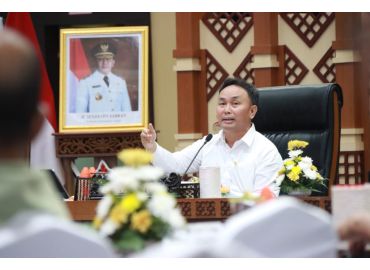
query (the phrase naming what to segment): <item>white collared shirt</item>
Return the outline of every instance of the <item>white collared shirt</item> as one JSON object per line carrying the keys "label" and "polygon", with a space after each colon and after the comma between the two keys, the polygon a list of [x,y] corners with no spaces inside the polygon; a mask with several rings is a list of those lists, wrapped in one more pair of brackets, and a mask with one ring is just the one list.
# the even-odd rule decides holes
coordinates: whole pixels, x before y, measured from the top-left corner
{"label": "white collared shirt", "polygon": [[[275,175],[283,165],[282,159],[276,147],[273,143],[260,133],[256,131],[253,124],[247,133],[230,148],[225,141],[224,135],[222,130],[217,134],[213,136],[212,140],[207,143],[200,152],[190,168],[188,173],[198,172],[201,166],[208,167],[215,166],[220,167],[221,179],[221,184],[230,188],[230,196],[240,196],[245,192],[251,192],[259,194],[264,187],[269,186],[277,197],[279,193],[279,188],[273,183]],[[179,174],[183,174],[198,150],[204,142],[204,137],[191,145],[178,152],[172,153],[158,145],[154,155],[153,165],[163,168],[166,173],[174,172]]]}

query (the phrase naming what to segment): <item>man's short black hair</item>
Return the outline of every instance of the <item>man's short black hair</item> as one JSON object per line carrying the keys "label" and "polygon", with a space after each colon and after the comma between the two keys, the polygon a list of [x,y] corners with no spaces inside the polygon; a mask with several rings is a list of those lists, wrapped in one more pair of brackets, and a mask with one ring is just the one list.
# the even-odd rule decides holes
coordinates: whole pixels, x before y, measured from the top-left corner
{"label": "man's short black hair", "polygon": [[40,69],[38,60],[32,45],[26,40],[14,32],[9,30],[3,30],[0,39],[0,96],[0,143],[14,143],[24,139],[30,134],[31,121],[37,112],[37,107],[39,99],[40,89]]}
{"label": "man's short black hair", "polygon": [[238,78],[229,77],[224,81],[219,90],[219,94],[225,88],[232,85],[235,85],[240,87],[246,91],[253,105],[257,105],[258,106],[259,97],[259,93],[255,86],[246,82],[245,80]]}

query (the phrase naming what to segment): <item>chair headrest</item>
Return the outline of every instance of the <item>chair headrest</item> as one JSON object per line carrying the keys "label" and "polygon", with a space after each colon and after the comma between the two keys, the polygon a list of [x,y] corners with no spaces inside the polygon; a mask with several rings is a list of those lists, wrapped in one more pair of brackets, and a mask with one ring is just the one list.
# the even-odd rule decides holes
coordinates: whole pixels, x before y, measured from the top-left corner
{"label": "chair headrest", "polygon": [[258,111],[254,120],[256,128],[259,132],[266,133],[270,131],[302,131],[306,130],[319,131],[325,130],[330,124],[331,115],[333,112],[333,96],[336,92],[338,97],[337,101],[340,108],[343,104],[342,90],[338,84],[323,84],[319,85],[301,85],[276,87],[260,88],[259,95],[260,95],[259,102]]}

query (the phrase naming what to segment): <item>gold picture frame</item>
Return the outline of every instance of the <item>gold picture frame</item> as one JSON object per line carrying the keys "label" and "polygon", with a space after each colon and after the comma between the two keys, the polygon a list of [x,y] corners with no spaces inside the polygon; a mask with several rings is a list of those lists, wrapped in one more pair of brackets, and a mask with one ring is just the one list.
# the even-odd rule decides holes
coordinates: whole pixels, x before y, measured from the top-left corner
{"label": "gold picture frame", "polygon": [[140,131],[148,125],[148,26],[131,26],[129,27],[72,28],[60,29],[60,84],[59,107],[59,133],[80,133],[133,132]]}

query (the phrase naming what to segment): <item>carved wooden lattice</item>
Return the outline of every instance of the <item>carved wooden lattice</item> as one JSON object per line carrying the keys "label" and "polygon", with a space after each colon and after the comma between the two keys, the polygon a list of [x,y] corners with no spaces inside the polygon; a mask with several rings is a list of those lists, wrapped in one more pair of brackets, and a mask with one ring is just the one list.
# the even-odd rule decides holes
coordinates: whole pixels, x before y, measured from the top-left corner
{"label": "carved wooden lattice", "polygon": [[363,151],[344,151],[340,152],[339,165],[339,170],[337,182],[336,184],[361,184],[365,182],[364,167],[364,155]]}
{"label": "carved wooden lattice", "polygon": [[[226,219],[235,212],[231,213],[230,209],[231,206],[228,198],[215,198],[213,199],[177,199],[177,204],[185,218],[189,221],[212,220],[217,220],[221,221]],[[78,221],[89,221],[93,220],[96,214],[96,207],[99,200],[87,200],[85,201],[67,201],[66,204],[72,216],[73,220]],[[307,203],[330,211],[331,207],[331,201],[326,197],[296,197]],[[196,209],[203,209],[199,211]]]}
{"label": "carved wooden lattice", "polygon": [[252,55],[253,54],[249,53],[248,54],[244,59],[240,65],[238,67],[233,74],[235,77],[243,79],[248,82],[254,84],[254,69],[250,67],[252,60]]}
{"label": "carved wooden lattice", "polygon": [[215,13],[207,13],[203,16],[202,20],[205,25],[221,43],[229,52],[232,52],[242,39],[252,26],[253,24],[253,18],[250,13],[242,12],[243,13],[237,12],[224,13],[222,12],[218,13],[214,12]]}
{"label": "carved wooden lattice", "polygon": [[216,211],[215,202],[211,201],[202,201],[204,202],[200,202],[196,203],[196,214],[197,216],[210,217],[210,218],[216,215]]}
{"label": "carved wooden lattice", "polygon": [[231,214],[230,203],[227,201],[221,201],[221,216],[230,216]]}
{"label": "carved wooden lattice", "polygon": [[224,80],[228,77],[228,73],[227,72],[210,53],[206,50],[206,81],[207,97],[207,101],[209,101],[219,88]]}
{"label": "carved wooden lattice", "polygon": [[335,65],[332,60],[332,59],[334,55],[334,50],[330,47],[314,68],[313,71],[319,78],[323,83],[330,83],[335,82],[336,78],[336,74]]}
{"label": "carved wooden lattice", "polygon": [[191,203],[189,202],[184,202],[180,203],[181,214],[186,217],[189,216],[191,216]]}
{"label": "carved wooden lattice", "polygon": [[307,68],[287,46],[285,46],[285,54],[284,58],[285,64],[285,83],[289,85],[292,85],[299,84],[303,79],[308,72]]}
{"label": "carved wooden lattice", "polygon": [[97,156],[114,156],[123,149],[128,148],[133,148],[142,147],[139,133],[112,134],[56,134],[57,156],[60,157],[68,157]]}
{"label": "carved wooden lattice", "polygon": [[281,13],[280,15],[284,20],[297,34],[307,45],[307,46],[312,47],[320,37],[325,31],[334,19],[335,15],[332,13],[317,12],[315,13]]}

